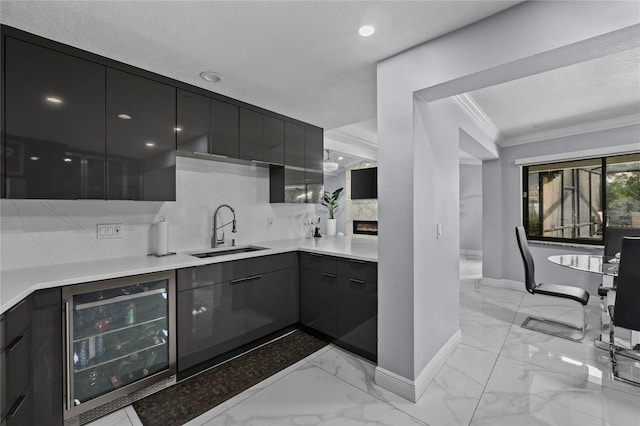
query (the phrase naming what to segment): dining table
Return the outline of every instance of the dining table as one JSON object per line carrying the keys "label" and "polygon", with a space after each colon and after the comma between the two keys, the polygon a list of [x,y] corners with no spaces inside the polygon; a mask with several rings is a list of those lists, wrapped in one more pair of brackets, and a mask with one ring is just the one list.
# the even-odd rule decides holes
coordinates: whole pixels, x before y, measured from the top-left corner
{"label": "dining table", "polygon": [[[610,318],[608,312],[607,306],[611,305],[615,305],[615,278],[618,274],[619,264],[619,256],[608,256],[589,254],[562,254],[549,256],[548,259],[551,263],[580,271],[594,273],[602,275],[602,287],[606,290],[606,296],[601,296],[600,334],[594,341],[595,346],[602,349],[609,349],[609,336]],[[629,344],[632,347],[640,343],[640,333],[630,330],[628,342],[621,342],[625,346]],[[616,331],[616,343],[618,334]]]}

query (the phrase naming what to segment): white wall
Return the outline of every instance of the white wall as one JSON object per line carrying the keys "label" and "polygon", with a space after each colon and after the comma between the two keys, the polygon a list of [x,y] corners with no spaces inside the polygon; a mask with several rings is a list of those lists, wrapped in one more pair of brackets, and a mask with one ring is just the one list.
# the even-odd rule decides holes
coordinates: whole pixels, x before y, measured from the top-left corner
{"label": "white wall", "polygon": [[[302,218],[305,212],[313,213],[316,205],[269,204],[269,169],[188,158],[178,157],[176,177],[177,202],[102,201],[98,200],[67,201],[45,200],[4,200],[0,201],[1,267],[6,269],[148,254],[153,251],[151,225],[160,216],[165,216],[169,224],[169,249],[175,251],[210,247],[212,232],[213,212],[218,205],[228,203],[236,209],[238,234],[231,234],[229,226],[226,232],[227,238],[235,238],[237,244],[303,236]],[[96,240],[96,227],[97,223],[122,223],[122,239]],[[268,229],[266,220],[270,217],[274,220],[274,226]],[[230,212],[223,213],[225,222],[231,219]]]}
{"label": "white wall", "polygon": [[[457,266],[459,254],[459,192],[457,154],[460,139],[451,136],[450,126],[457,118],[434,120],[448,107],[431,101],[555,68],[637,45],[637,28],[631,27],[640,21],[640,5],[636,2],[586,2],[525,2],[487,19],[394,56],[378,64],[379,200],[380,240],[379,253],[379,371],[386,370],[405,378],[413,385],[444,345],[458,321],[458,298],[450,296],[453,288],[457,292]],[[487,136],[472,125],[464,129],[474,140],[485,141]],[[435,225],[441,221],[445,225],[443,239],[435,241]],[[422,105],[416,100],[416,92],[429,103]],[[443,167],[449,167],[442,180],[435,171],[442,171]],[[491,213],[483,208],[483,218]],[[448,152],[454,150],[453,161]]]}
{"label": "white wall", "polygon": [[482,250],[482,189],[482,166],[461,164],[460,169],[460,248],[463,251],[477,252]]}

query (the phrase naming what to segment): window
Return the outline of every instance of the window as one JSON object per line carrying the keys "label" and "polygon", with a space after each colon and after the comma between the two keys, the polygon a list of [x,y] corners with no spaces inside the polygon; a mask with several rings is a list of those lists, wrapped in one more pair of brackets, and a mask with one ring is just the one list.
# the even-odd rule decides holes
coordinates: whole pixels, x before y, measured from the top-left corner
{"label": "window", "polygon": [[534,240],[563,241],[602,245],[605,226],[629,226],[640,227],[640,153],[622,156],[608,157],[540,165],[525,166],[523,172],[523,221],[529,237]]}

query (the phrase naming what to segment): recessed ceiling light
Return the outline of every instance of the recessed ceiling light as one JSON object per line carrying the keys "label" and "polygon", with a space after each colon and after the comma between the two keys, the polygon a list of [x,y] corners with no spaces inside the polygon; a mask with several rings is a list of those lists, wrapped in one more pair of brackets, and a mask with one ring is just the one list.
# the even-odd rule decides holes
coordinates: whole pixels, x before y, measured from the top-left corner
{"label": "recessed ceiling light", "polygon": [[181,132],[182,130],[182,128],[180,127],[176,127],[174,128],[175,132]]}
{"label": "recessed ceiling light", "polygon": [[370,163],[365,163],[365,166],[370,166]]}
{"label": "recessed ceiling light", "polygon": [[122,113],[123,114],[119,114],[118,117],[119,118],[125,120],[129,120],[133,118],[130,115]]}
{"label": "recessed ceiling light", "polygon": [[150,147],[154,147],[157,145],[153,142],[146,142],[145,144],[146,146],[152,148]]}
{"label": "recessed ceiling light", "polygon": [[542,123],[539,123],[535,124],[531,127],[534,128],[538,128],[543,126],[543,124]]}
{"label": "recessed ceiling light", "polygon": [[72,159],[68,157],[66,157],[62,160],[67,163],[73,162],[72,161]]}
{"label": "recessed ceiling light", "polygon": [[341,156],[337,158],[339,159],[337,160],[343,160],[343,157]]}
{"label": "recessed ceiling light", "polygon": [[372,36],[375,32],[375,28],[373,26],[369,25],[365,25],[365,26],[360,27],[358,31],[359,35],[363,37],[368,37]]}
{"label": "recessed ceiling light", "polygon": [[216,83],[220,81],[221,81],[222,77],[219,73],[211,71],[205,71],[200,73],[200,77],[204,80],[210,82]]}
{"label": "recessed ceiling light", "polygon": [[39,157],[35,156],[31,156],[30,159],[30,160],[35,161],[39,160]]}
{"label": "recessed ceiling light", "polygon": [[46,96],[45,99],[48,103],[55,104],[59,104],[63,103],[63,100],[61,98],[54,96]]}

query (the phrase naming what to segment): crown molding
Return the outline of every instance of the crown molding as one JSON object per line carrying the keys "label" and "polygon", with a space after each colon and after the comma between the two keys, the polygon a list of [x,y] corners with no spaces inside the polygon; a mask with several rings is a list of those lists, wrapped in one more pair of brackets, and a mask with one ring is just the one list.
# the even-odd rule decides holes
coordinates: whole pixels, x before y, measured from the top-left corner
{"label": "crown molding", "polygon": [[500,145],[503,147],[518,145],[576,135],[606,130],[640,124],[640,113],[603,120],[557,129],[508,138],[501,141]]}
{"label": "crown molding", "polygon": [[464,93],[453,96],[454,101],[462,111],[478,125],[496,144],[501,145],[500,141],[504,138],[503,137],[499,129],[476,102],[469,93]]}

